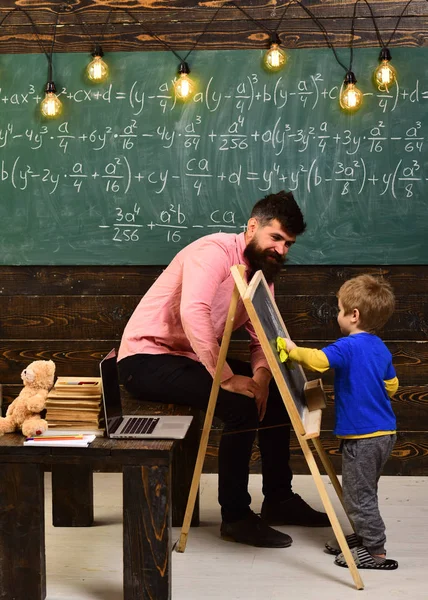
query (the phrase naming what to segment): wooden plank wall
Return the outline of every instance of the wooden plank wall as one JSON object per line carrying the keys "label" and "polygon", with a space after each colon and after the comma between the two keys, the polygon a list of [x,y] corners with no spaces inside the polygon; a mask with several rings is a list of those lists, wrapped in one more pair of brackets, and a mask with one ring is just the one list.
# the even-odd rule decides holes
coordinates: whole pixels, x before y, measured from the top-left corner
{"label": "wooden plank wall", "polygon": [[[124,326],[140,298],[161,271],[161,267],[7,267],[0,267],[0,381],[3,385],[5,405],[20,391],[20,372],[31,360],[52,358],[56,362],[58,375],[96,375],[101,357],[118,344]],[[392,267],[290,266],[285,269],[277,285],[277,301],[291,334],[297,342],[321,347],[338,336],[335,293],[346,278],[364,272],[382,274],[391,281],[397,296],[397,311],[384,330],[384,338],[392,352],[401,386],[394,403],[400,430],[398,442],[386,470],[387,474],[428,475],[428,266],[409,266]],[[220,5],[216,1],[176,0],[135,0],[100,3],[96,0],[70,0],[66,5],[54,0],[0,0],[0,21],[15,5],[28,10],[46,47],[50,45],[58,7],[62,7],[55,46],[57,52],[90,51],[92,46],[75,16],[77,11],[94,38],[105,28],[104,52],[159,50],[161,46],[124,12],[124,6],[151,31],[178,50],[190,49]],[[264,48],[269,37],[232,5],[222,9],[198,43],[198,49],[235,48]],[[321,20],[335,46],[348,46],[354,0],[307,0],[303,2]],[[299,6],[291,5],[279,30],[285,46],[292,48],[326,45],[318,27]],[[0,52],[39,52],[40,48],[29,21],[20,11],[15,11],[0,28]],[[428,28],[428,3],[424,0],[414,0],[405,13],[391,45],[421,46],[426,44]],[[237,0],[240,6],[266,27],[274,29],[289,0]],[[401,0],[371,0],[371,5],[383,38],[389,38],[406,3]],[[323,440],[339,472],[338,444],[331,433],[334,418],[331,374],[324,377],[330,401],[323,417]],[[355,46],[377,46],[377,39],[367,7],[361,1],[357,12]],[[205,471],[215,471],[220,428],[217,422],[211,436]],[[232,343],[232,356],[248,356],[247,343],[239,332]],[[295,472],[308,472],[295,439],[293,445],[293,467]],[[260,470],[259,453],[255,446],[252,467],[254,473]]]}

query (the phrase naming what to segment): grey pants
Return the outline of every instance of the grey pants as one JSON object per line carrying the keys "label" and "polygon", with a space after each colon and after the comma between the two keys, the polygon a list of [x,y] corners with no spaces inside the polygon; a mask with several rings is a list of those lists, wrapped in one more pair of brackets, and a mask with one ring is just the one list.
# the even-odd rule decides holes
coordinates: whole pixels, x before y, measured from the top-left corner
{"label": "grey pants", "polygon": [[362,539],[362,544],[368,549],[371,554],[382,554],[386,553],[384,545],[386,540],[385,531],[385,526],[379,511],[378,500],[378,482],[384,466],[391,453],[396,440],[396,434],[369,438],[353,439],[342,439],[342,478],[343,498],[347,513],[353,523],[355,532]]}

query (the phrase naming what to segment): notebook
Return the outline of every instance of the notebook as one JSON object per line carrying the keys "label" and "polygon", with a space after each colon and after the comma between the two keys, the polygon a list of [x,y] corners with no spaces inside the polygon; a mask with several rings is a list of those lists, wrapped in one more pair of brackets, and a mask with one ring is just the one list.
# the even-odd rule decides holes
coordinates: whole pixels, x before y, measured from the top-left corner
{"label": "notebook", "polygon": [[109,438],[134,439],[144,439],[148,438],[159,439],[180,439],[184,438],[192,420],[193,416],[170,416],[122,415],[121,395],[117,367],[117,357],[116,350],[112,349],[100,363],[100,372],[102,384],[102,404],[104,415],[106,434]]}
{"label": "notebook", "polygon": [[54,433],[48,430],[42,435],[26,439],[23,444],[25,446],[45,446],[68,447],[87,447],[97,437],[94,435],[89,435],[75,436],[74,440],[72,435],[66,435],[58,436]]}

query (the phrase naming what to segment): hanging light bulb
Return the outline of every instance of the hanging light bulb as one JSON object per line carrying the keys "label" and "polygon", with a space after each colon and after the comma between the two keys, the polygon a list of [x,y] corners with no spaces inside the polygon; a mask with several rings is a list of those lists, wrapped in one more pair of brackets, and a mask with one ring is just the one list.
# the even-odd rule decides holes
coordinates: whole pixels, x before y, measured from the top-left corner
{"label": "hanging light bulb", "polygon": [[275,72],[281,70],[285,65],[287,61],[287,56],[285,52],[280,48],[280,39],[277,33],[272,33],[271,40],[270,49],[266,52],[264,56],[263,61],[265,68],[269,71]]}
{"label": "hanging light bulb", "polygon": [[49,81],[46,85],[45,92],[45,97],[40,104],[40,109],[43,116],[49,118],[55,118],[59,116],[62,111],[62,104],[56,94],[56,89],[55,85],[53,81]]}
{"label": "hanging light bulb", "polygon": [[391,56],[390,52],[388,48],[384,47],[381,51],[379,58],[381,62],[375,70],[374,75],[375,83],[379,91],[388,91],[388,87],[392,85],[396,82],[397,76],[395,68],[390,64]]}
{"label": "hanging light bulb", "polygon": [[355,76],[352,71],[348,71],[345,78],[340,95],[340,105],[344,110],[351,111],[356,111],[361,107],[363,99],[363,94],[356,86],[357,81]]}
{"label": "hanging light bulb", "polygon": [[188,76],[190,72],[189,66],[186,62],[182,62],[179,67],[178,73],[180,74],[179,78],[175,81],[174,85],[174,89],[175,93],[177,99],[184,101],[190,99],[193,95],[195,90],[195,86],[193,81]]}
{"label": "hanging light bulb", "polygon": [[96,45],[96,46],[92,54],[94,58],[88,65],[86,69],[86,73],[89,80],[95,83],[99,83],[105,81],[109,74],[109,70],[107,65],[102,58],[104,55],[103,51],[100,45]]}

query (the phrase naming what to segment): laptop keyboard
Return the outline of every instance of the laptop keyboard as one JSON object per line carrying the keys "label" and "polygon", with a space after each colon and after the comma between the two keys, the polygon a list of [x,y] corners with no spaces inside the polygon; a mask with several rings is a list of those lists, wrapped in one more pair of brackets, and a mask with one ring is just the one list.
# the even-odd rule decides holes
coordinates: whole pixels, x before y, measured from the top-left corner
{"label": "laptop keyboard", "polygon": [[146,418],[137,417],[133,418],[128,418],[125,427],[122,429],[121,434],[148,434],[152,433],[158,422],[160,418]]}

